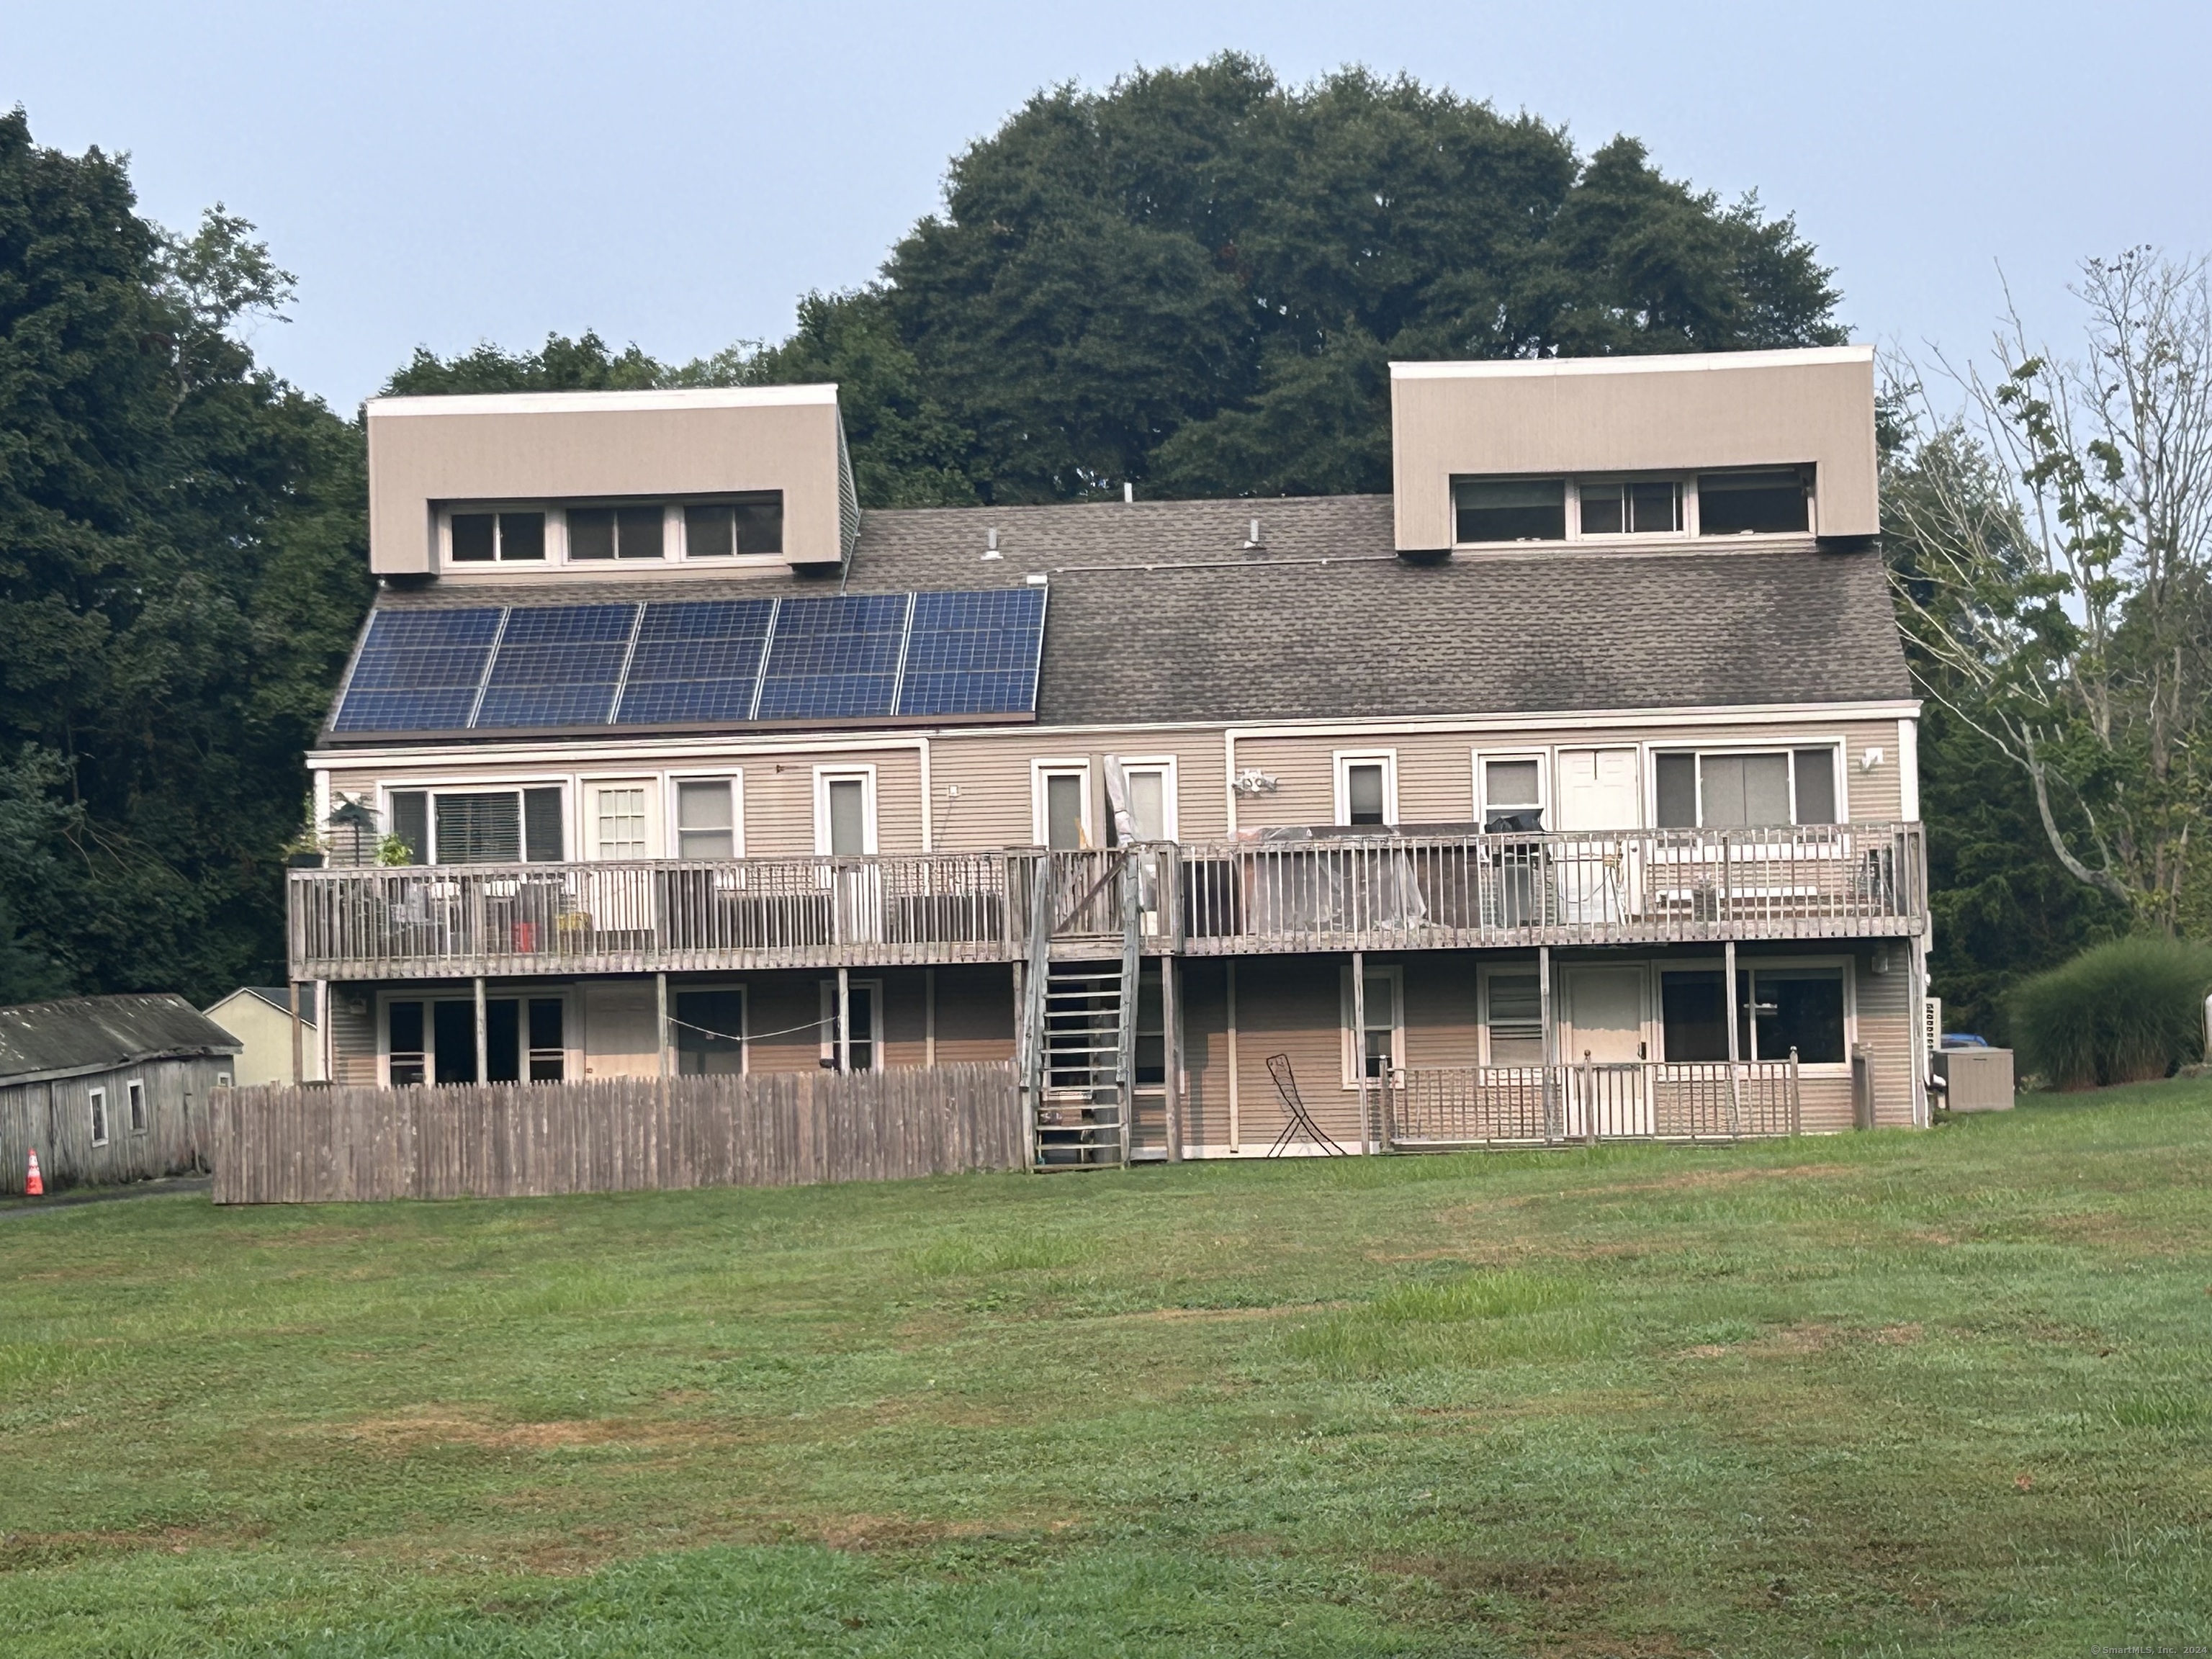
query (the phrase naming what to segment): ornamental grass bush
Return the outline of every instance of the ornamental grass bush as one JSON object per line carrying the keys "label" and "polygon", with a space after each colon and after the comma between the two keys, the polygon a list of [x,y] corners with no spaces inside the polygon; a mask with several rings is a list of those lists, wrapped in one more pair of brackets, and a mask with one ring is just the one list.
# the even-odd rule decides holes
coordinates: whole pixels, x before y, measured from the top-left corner
{"label": "ornamental grass bush", "polygon": [[2024,1071],[2041,1075],[2049,1088],[2074,1089],[2145,1081],[2166,1077],[2176,1066],[2203,1058],[2204,1048],[2204,998],[2212,987],[2212,951],[2201,945],[2160,936],[2140,936],[2101,945],[2016,987],[2010,1000],[2011,1023]]}

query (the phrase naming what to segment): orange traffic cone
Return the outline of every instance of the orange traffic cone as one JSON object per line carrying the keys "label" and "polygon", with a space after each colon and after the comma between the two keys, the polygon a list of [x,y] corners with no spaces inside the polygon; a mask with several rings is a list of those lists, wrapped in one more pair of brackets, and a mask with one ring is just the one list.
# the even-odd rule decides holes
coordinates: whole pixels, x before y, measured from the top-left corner
{"label": "orange traffic cone", "polygon": [[25,1191],[27,1196],[41,1196],[45,1191],[34,1147],[29,1151],[27,1182]]}

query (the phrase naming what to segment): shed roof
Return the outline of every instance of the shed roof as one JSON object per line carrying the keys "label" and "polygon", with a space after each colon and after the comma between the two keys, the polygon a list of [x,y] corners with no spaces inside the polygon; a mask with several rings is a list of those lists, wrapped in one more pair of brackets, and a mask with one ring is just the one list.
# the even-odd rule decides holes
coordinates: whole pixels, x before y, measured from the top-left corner
{"label": "shed roof", "polygon": [[235,1037],[173,994],[131,994],[62,1000],[0,1008],[0,1081],[16,1082],[102,1070],[160,1057],[236,1054],[242,1047]]}
{"label": "shed roof", "polygon": [[[1413,563],[1395,556],[1390,496],[1364,495],[867,512],[845,586],[851,592],[1006,587],[1042,572],[1051,590],[1038,697],[1038,722],[1052,725],[1362,718],[1878,701],[1912,696],[1880,554],[1795,544],[1747,549],[1689,542],[1600,549],[1582,543]],[[613,603],[830,592],[836,580],[777,572],[647,580],[433,583],[380,594],[381,607]],[[990,531],[1000,557],[985,558]]]}

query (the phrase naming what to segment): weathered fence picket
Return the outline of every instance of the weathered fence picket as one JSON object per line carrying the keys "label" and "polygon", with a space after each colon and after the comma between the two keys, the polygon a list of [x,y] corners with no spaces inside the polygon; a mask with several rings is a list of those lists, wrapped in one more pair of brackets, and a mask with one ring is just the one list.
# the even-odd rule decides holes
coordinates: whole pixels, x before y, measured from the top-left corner
{"label": "weathered fence picket", "polygon": [[229,1204],[369,1200],[397,1197],[497,1197],[727,1185],[778,1186],[1025,1168],[1027,1154],[1012,1067],[984,1064],[846,1074],[826,1073],[392,1088],[264,1085],[215,1091],[208,1117],[215,1202]]}

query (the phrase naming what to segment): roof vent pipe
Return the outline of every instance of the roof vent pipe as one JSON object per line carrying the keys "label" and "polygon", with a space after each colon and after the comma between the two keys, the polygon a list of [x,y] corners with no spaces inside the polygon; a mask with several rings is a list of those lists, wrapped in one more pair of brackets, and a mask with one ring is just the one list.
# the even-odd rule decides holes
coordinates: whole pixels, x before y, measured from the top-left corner
{"label": "roof vent pipe", "polygon": [[994,527],[987,531],[987,548],[981,557],[987,561],[1001,559],[1002,556],[998,548],[998,541],[999,532]]}
{"label": "roof vent pipe", "polygon": [[1243,545],[1248,550],[1258,549],[1264,545],[1261,535],[1261,523],[1257,518],[1249,520],[1249,536]]}
{"label": "roof vent pipe", "polygon": [[1123,501],[1125,505],[1133,505],[1133,481],[1125,480],[1123,489]]}

